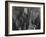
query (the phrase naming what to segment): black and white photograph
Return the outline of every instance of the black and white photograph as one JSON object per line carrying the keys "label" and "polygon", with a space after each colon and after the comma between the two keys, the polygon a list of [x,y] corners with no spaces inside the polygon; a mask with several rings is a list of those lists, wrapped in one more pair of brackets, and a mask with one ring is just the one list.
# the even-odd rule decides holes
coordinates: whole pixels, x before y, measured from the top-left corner
{"label": "black and white photograph", "polygon": [[38,7],[19,7],[13,6],[12,9],[12,30],[29,30],[34,29],[32,30],[39,29],[40,29],[40,8]]}
{"label": "black and white photograph", "polygon": [[39,34],[44,34],[45,32],[45,27],[44,29],[45,25],[45,10],[44,12],[45,8],[45,4],[43,3],[30,2],[21,2],[17,1],[19,2],[15,1],[16,2],[12,1],[14,2],[6,1],[5,6],[5,17],[6,15],[5,19],[6,17],[5,26],[5,31],[6,33],[4,34],[8,35],[12,35],[10,36],[14,35],[12,36],[17,35],[23,35],[30,34],[28,35]]}

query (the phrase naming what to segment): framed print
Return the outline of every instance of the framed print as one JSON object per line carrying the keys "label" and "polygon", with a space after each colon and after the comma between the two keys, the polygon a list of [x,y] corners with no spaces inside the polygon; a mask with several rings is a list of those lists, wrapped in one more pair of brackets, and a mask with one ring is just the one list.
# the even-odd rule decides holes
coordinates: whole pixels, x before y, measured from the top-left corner
{"label": "framed print", "polygon": [[22,2],[18,1],[5,1],[5,34],[6,36],[10,36],[23,35],[29,35],[40,34],[44,34],[45,32],[45,3],[42,3],[38,2],[40,3],[36,2],[24,2],[20,1]]}

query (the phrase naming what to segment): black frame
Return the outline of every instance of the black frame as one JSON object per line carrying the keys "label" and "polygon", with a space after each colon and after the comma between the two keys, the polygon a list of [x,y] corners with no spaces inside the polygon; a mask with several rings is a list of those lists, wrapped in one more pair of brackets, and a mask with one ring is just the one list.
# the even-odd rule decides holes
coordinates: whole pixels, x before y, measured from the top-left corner
{"label": "black frame", "polygon": [[[16,1],[5,1],[5,36],[14,36],[18,35],[16,36],[21,35],[30,35],[41,34],[45,34],[45,3],[35,2],[28,2]],[[43,4],[43,12],[44,16],[43,14],[44,18],[43,16],[44,24],[43,29],[43,33],[34,33],[22,34],[17,34],[9,35],[8,32],[8,2],[11,2],[16,3],[14,2],[20,3],[24,3],[31,4],[29,3],[34,4]]]}

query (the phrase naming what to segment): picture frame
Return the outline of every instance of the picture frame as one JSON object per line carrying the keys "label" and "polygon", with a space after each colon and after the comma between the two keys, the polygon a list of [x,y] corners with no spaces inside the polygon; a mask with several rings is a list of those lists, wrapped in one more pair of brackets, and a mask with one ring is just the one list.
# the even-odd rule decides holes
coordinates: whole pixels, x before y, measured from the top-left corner
{"label": "picture frame", "polygon": [[[37,35],[37,34],[45,34],[45,3],[40,3],[40,2],[5,1],[5,36],[16,36],[17,35],[18,36],[18,35]],[[17,20],[19,19],[19,21],[16,23],[15,18]],[[35,21],[35,19],[39,21]],[[24,19],[26,20],[23,22]],[[24,15],[21,15],[21,14],[24,14]],[[38,17],[38,15],[41,15]],[[35,18],[38,17],[38,19]],[[31,19],[29,20],[29,18]],[[20,13],[20,12],[22,12]],[[26,12],[24,13],[24,12]],[[27,17],[25,18],[25,17]],[[30,20],[32,20],[30,21]],[[19,16],[20,15],[20,16]],[[22,16],[22,17],[21,16]],[[30,16],[30,17],[29,16]],[[29,18],[28,17],[29,17]],[[17,19],[16,18],[17,18]],[[23,18],[24,18],[24,19]],[[22,20],[21,19],[22,19]],[[14,20],[14,21],[13,20]],[[20,21],[21,20],[21,21]],[[37,22],[38,22],[38,23]],[[14,24],[15,23],[15,24]],[[29,24],[29,25],[28,25]]]}

